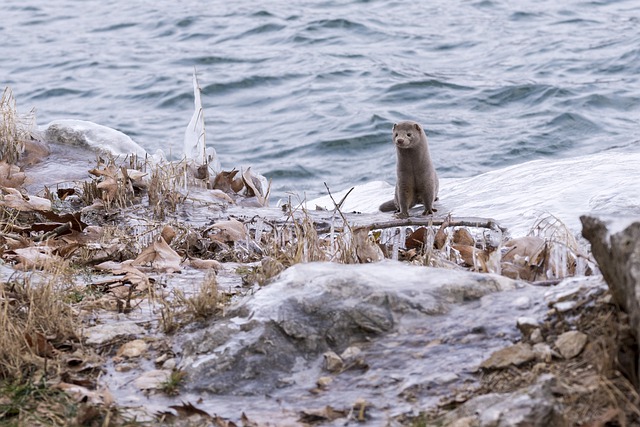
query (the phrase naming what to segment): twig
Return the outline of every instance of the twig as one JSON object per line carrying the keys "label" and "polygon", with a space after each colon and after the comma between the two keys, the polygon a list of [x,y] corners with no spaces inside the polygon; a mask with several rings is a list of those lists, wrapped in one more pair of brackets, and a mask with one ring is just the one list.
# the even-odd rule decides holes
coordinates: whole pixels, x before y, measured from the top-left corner
{"label": "twig", "polygon": [[[368,229],[372,230],[411,226],[440,226],[444,225],[450,227],[462,226],[480,228],[487,228],[502,233],[507,229],[498,224],[495,220],[487,218],[476,218],[472,217],[464,218],[437,218],[425,217],[423,218],[416,218],[398,219],[381,222],[377,222],[351,227],[353,231],[360,229]],[[329,231],[326,227],[316,230],[320,233],[325,233]]]}
{"label": "twig", "polygon": [[328,192],[328,194],[332,201],[334,205],[335,209],[340,215],[342,219],[344,224],[350,229],[351,229],[350,225],[349,225],[347,220],[341,210],[341,207],[346,198],[351,192],[356,187],[352,187],[345,195],[341,200],[339,203],[336,203],[326,182],[324,182],[324,184]]}
{"label": "twig", "polygon": [[51,237],[57,237],[61,235],[66,234],[71,231],[72,225],[71,221],[61,225],[53,230],[38,237],[34,239],[34,241],[39,242],[44,241],[50,238]]}

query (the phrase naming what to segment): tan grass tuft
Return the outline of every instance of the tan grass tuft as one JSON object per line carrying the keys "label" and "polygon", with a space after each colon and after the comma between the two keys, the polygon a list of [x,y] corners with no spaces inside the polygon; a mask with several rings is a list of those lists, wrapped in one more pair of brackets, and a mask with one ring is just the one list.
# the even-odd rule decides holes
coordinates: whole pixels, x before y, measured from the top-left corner
{"label": "tan grass tuft", "polygon": [[0,127],[0,159],[12,164],[16,163],[19,157],[23,152],[25,148],[25,142],[30,136],[30,132],[29,128],[34,120],[34,115],[32,111],[30,115],[24,117],[20,117],[17,111],[15,99],[10,88],[6,87],[0,100],[0,114],[1,118]]}

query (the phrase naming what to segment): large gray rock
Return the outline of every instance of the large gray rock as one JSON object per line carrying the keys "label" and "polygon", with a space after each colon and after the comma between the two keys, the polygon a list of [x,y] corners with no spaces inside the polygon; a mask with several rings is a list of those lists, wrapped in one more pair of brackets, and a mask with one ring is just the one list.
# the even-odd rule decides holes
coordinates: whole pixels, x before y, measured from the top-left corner
{"label": "large gray rock", "polygon": [[[631,327],[637,342],[640,337],[640,218],[598,218],[590,216],[581,216],[583,226],[582,235],[590,241],[592,252],[598,264],[600,270],[610,289],[614,301],[628,314]],[[640,378],[634,378],[636,384],[640,384]]]}
{"label": "large gray rock", "polygon": [[[187,387],[194,390],[236,394],[265,394],[294,383],[312,385],[321,373],[324,353],[331,351],[339,354],[352,345],[369,347],[381,337],[390,336],[394,343],[379,344],[380,348],[364,353],[356,369],[366,369],[366,363],[378,357],[391,364],[388,354],[393,354],[393,364],[402,369],[408,360],[416,359],[410,352],[398,353],[397,345],[412,340],[427,341],[456,332],[452,342],[463,339],[473,342],[478,341],[481,348],[467,350],[463,362],[470,367],[482,360],[487,347],[503,345],[508,336],[490,344],[484,328],[492,328],[484,316],[495,318],[485,308],[482,315],[458,314],[466,320],[441,319],[436,322],[432,319],[447,312],[456,305],[471,302],[496,291],[515,290],[517,282],[500,276],[414,266],[392,261],[366,265],[344,265],[329,263],[312,263],[293,266],[277,277],[275,281],[229,310],[225,318],[189,335],[185,341],[177,344],[183,353],[182,367],[190,376]],[[423,388],[416,379],[406,387]],[[493,310],[508,309],[509,303],[497,305]],[[437,329],[444,321],[453,325],[440,326],[443,331]],[[423,351],[423,343],[416,347],[416,351]]]}

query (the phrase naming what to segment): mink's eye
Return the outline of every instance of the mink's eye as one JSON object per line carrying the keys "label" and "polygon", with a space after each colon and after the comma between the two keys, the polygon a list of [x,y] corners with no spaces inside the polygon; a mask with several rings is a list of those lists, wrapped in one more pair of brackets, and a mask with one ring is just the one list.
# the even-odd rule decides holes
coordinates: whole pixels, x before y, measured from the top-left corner
{"label": "mink's eye", "polygon": [[410,137],[413,135],[409,132],[408,134],[407,132],[407,136]]}

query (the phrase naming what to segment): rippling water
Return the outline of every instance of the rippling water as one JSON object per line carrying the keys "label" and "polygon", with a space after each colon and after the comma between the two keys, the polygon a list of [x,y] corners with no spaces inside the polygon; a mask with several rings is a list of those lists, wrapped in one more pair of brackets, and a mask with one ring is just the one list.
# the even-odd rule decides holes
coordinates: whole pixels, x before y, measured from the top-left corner
{"label": "rippling water", "polygon": [[432,155],[441,177],[464,177],[537,158],[571,157],[613,149],[640,151],[638,124],[640,112],[640,3],[633,1],[456,1],[404,2],[391,0],[230,2],[226,1],[3,0],[0,7],[0,84],[12,87],[21,111],[35,107],[40,125],[61,117],[93,121],[125,132],[150,152],[160,148],[175,156],[181,154],[184,131],[193,110],[191,75],[195,66],[202,86],[208,142],[216,147],[224,168],[250,166],[274,181],[273,195],[284,196],[288,190],[311,197],[324,193],[324,181],[334,190],[373,180],[395,181],[395,157],[389,134],[393,122],[409,118],[423,123],[430,137]]}

